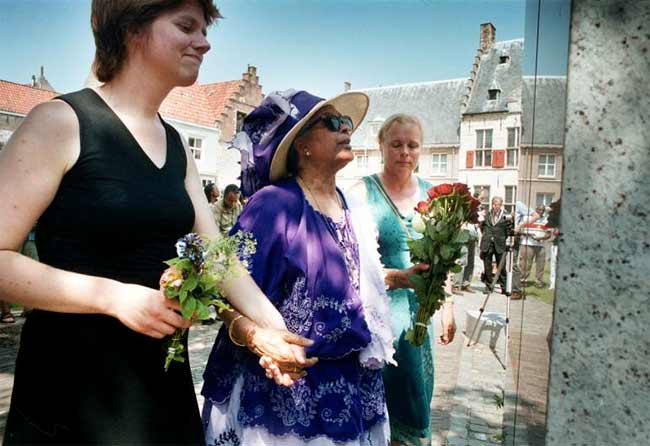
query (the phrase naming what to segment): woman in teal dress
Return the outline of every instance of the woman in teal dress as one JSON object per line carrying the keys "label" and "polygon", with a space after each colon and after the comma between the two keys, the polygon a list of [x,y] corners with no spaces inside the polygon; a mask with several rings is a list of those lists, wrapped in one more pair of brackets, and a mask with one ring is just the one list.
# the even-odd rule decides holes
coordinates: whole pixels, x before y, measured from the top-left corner
{"label": "woman in teal dress", "polygon": [[[420,235],[412,229],[412,220],[416,203],[426,198],[431,184],[413,175],[418,163],[422,144],[422,131],[420,121],[412,116],[399,114],[392,116],[385,121],[379,133],[379,142],[384,161],[383,173],[365,177],[349,191],[352,195],[368,204],[377,224],[379,248],[382,264],[387,269],[404,269],[412,266],[406,241]],[[399,289],[405,284],[391,283],[393,275],[388,272],[386,281],[389,288],[391,320],[396,339],[395,344],[397,366],[384,367],[384,378],[391,431],[391,441],[393,445],[427,445],[431,442],[430,419],[430,405],[433,393],[433,361],[431,340],[433,336],[431,328],[422,347],[415,347],[404,339],[417,308],[416,297],[411,289]],[[439,342],[446,345],[453,340],[455,329],[453,307],[450,302],[443,304],[442,316],[443,330]]]}

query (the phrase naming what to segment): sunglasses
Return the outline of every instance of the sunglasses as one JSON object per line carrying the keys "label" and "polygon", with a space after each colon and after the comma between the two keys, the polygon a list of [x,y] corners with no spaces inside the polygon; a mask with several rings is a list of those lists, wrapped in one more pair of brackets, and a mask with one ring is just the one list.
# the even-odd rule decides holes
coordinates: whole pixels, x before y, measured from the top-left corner
{"label": "sunglasses", "polygon": [[346,125],[351,132],[354,128],[354,125],[351,117],[346,115],[341,116],[329,114],[324,114],[305,126],[300,132],[299,135],[303,135],[321,122],[325,123],[325,127],[329,130],[333,132],[338,132],[344,124]]}

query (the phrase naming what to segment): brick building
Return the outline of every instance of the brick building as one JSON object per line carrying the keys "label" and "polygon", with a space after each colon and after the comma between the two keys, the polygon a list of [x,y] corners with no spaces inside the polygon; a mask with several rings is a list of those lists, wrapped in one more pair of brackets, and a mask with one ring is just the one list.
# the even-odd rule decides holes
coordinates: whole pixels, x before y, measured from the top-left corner
{"label": "brick building", "polygon": [[41,66],[40,77],[32,76],[32,84],[20,84],[4,80],[0,80],[0,150],[3,148],[11,135],[19,126],[27,115],[36,105],[49,100],[58,95],[44,76],[44,68]]}
{"label": "brick building", "polygon": [[[172,90],[161,106],[161,115],[182,134],[188,143],[194,155],[203,182],[215,182],[222,188],[231,183],[235,183],[239,174],[238,153],[233,150],[227,150],[227,143],[240,127],[244,117],[261,102],[263,98],[255,66],[249,66],[240,80],[205,84],[197,84]],[[57,94],[44,76],[44,71],[42,67],[40,77],[33,76],[31,85],[26,85],[0,80],[0,150],[32,108],[41,103],[54,98]],[[93,84],[92,78],[87,84]]]}
{"label": "brick building", "polygon": [[234,150],[227,150],[228,143],[241,127],[244,117],[260,104],[263,98],[255,66],[249,66],[240,80],[203,84],[195,84],[189,87],[179,87],[172,90],[161,106],[161,115],[182,134],[188,143],[192,151],[204,184],[210,181],[218,184],[221,189],[230,183],[238,183],[239,167],[239,153]]}

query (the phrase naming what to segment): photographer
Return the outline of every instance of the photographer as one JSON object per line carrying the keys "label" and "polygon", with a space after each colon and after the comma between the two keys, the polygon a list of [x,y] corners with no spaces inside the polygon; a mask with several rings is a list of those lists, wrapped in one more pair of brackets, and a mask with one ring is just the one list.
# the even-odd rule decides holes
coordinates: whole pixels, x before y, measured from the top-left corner
{"label": "photographer", "polygon": [[[483,261],[484,265],[484,273],[483,278],[486,284],[484,293],[487,294],[492,291],[493,269],[492,263],[494,258],[498,266],[506,250],[506,240],[509,234],[513,232],[514,228],[514,223],[511,215],[506,213],[502,208],[503,198],[496,196],[491,201],[491,209],[487,212],[481,225],[482,237],[480,245],[480,257]],[[504,295],[506,288],[506,270],[504,266],[501,270],[498,280]]]}

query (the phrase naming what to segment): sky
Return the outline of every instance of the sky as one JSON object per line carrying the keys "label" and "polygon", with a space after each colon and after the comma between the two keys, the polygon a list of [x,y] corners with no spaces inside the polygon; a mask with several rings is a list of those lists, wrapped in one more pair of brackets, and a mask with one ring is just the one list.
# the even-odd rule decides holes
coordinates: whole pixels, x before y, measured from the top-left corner
{"label": "sky", "polygon": [[[264,93],[291,88],[306,89],[325,98],[341,92],[345,81],[351,82],[353,88],[360,88],[468,77],[479,42],[479,25],[487,21],[494,24],[498,41],[525,38],[525,72],[565,76],[568,32],[569,0],[217,0],[217,4],[225,18],[209,29],[208,38],[212,46],[211,52],[205,57],[199,78],[200,83],[240,79],[248,64],[256,66]],[[58,92],[67,92],[81,88],[90,71],[94,48],[89,22],[91,0],[0,0],[0,79],[27,84],[44,64],[46,77]],[[541,1],[539,41],[537,38],[537,13]]]}

